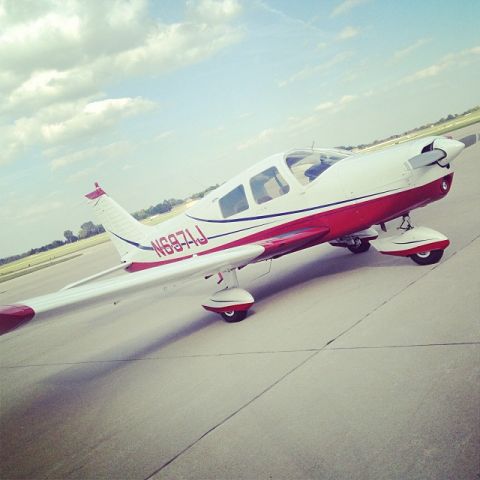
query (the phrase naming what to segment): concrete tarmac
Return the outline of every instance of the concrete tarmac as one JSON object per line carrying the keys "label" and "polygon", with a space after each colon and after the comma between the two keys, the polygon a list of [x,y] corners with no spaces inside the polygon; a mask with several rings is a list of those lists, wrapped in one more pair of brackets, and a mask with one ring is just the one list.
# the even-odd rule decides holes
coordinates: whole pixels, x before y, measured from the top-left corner
{"label": "concrete tarmac", "polygon": [[[114,304],[104,304],[33,323],[0,337],[1,373],[1,479],[71,478],[76,479],[218,478],[419,479],[476,479],[480,473],[480,207],[480,145],[467,149],[457,161],[453,187],[446,199],[411,213],[414,223],[436,229],[447,235],[452,242],[439,265],[422,267],[407,259],[383,256],[372,250],[360,256],[324,245],[275,260],[268,275],[266,264],[250,266],[239,273],[242,286],[252,292],[257,301],[248,318],[239,324],[226,324],[216,315],[202,311],[200,304],[216,287],[214,280],[193,282],[189,288],[168,294],[146,294]],[[77,279],[117,264],[118,258],[110,243],[89,249],[79,258],[0,284],[0,305],[53,291]],[[456,139],[480,129],[476,124],[453,134]]]}

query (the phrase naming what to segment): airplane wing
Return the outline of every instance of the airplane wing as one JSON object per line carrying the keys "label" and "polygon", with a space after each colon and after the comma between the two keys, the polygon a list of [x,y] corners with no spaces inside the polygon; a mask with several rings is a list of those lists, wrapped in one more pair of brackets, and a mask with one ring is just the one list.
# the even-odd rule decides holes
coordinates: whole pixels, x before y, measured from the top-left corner
{"label": "airplane wing", "polygon": [[[81,281],[70,285],[59,291],[19,302],[13,305],[0,306],[0,334],[6,333],[31,320],[41,314],[67,310],[76,306],[95,303],[103,299],[111,298],[115,295],[133,292],[189,280],[197,277],[213,275],[219,272],[243,266],[260,257],[265,252],[265,247],[255,244],[249,244],[202,256],[195,256],[182,262],[178,262],[126,275],[88,283]],[[90,280],[96,276],[85,279]]]}
{"label": "airplane wing", "polygon": [[0,306],[0,335],[12,330],[40,315],[66,311],[82,305],[90,305],[109,298],[116,298],[142,290],[185,282],[194,278],[211,276],[219,272],[244,266],[251,262],[275,258],[320,243],[322,238],[329,232],[328,227],[320,226],[289,231],[254,243],[236,247],[206,255],[199,255],[183,261],[165,265],[122,276],[100,280],[96,279],[124,267],[129,264],[122,264],[71,284],[56,292],[22,301],[12,305]]}

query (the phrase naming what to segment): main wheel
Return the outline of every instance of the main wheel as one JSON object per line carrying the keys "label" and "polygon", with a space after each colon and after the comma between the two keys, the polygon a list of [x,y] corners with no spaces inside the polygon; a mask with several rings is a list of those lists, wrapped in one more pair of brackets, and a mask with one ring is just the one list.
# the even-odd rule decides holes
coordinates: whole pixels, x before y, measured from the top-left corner
{"label": "main wheel", "polygon": [[247,315],[247,310],[241,310],[243,311],[237,310],[238,311],[231,310],[233,311],[226,311],[221,313],[221,315],[226,322],[230,323],[234,323],[239,322],[245,319]]}
{"label": "main wheel", "polygon": [[367,240],[360,240],[353,245],[347,245],[348,250],[355,254],[363,253],[369,250],[370,246],[370,242]]}
{"label": "main wheel", "polygon": [[417,253],[410,256],[411,259],[416,263],[420,265],[429,265],[434,264],[439,262],[443,255],[444,250],[432,250],[425,252]]}

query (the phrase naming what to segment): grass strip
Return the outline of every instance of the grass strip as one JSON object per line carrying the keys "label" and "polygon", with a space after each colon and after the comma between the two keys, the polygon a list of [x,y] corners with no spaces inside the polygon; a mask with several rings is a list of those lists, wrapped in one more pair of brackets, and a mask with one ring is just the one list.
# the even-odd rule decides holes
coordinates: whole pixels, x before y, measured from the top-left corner
{"label": "grass strip", "polygon": [[33,267],[27,268],[20,270],[7,274],[3,274],[0,278],[0,283],[5,282],[24,275],[55,265],[62,263],[83,255],[81,252],[76,254],[68,257],[64,257],[54,261],[40,264]]}

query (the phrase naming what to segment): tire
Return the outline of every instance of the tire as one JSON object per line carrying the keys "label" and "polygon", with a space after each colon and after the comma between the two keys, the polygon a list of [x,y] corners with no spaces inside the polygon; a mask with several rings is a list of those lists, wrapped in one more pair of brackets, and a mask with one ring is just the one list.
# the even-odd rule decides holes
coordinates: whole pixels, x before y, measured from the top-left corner
{"label": "tire", "polygon": [[231,310],[233,311],[227,311],[220,314],[224,320],[228,323],[236,323],[241,321],[245,319],[247,315],[247,310],[241,310],[243,311],[237,310],[238,311]]}
{"label": "tire", "polygon": [[356,254],[363,253],[369,250],[370,248],[370,242],[367,240],[359,240],[361,241],[357,244],[353,245],[347,245],[348,250],[353,253]]}
{"label": "tire", "polygon": [[429,265],[434,264],[439,262],[443,255],[444,251],[442,250],[431,250],[431,251],[414,254],[409,257],[416,263],[420,265]]}

